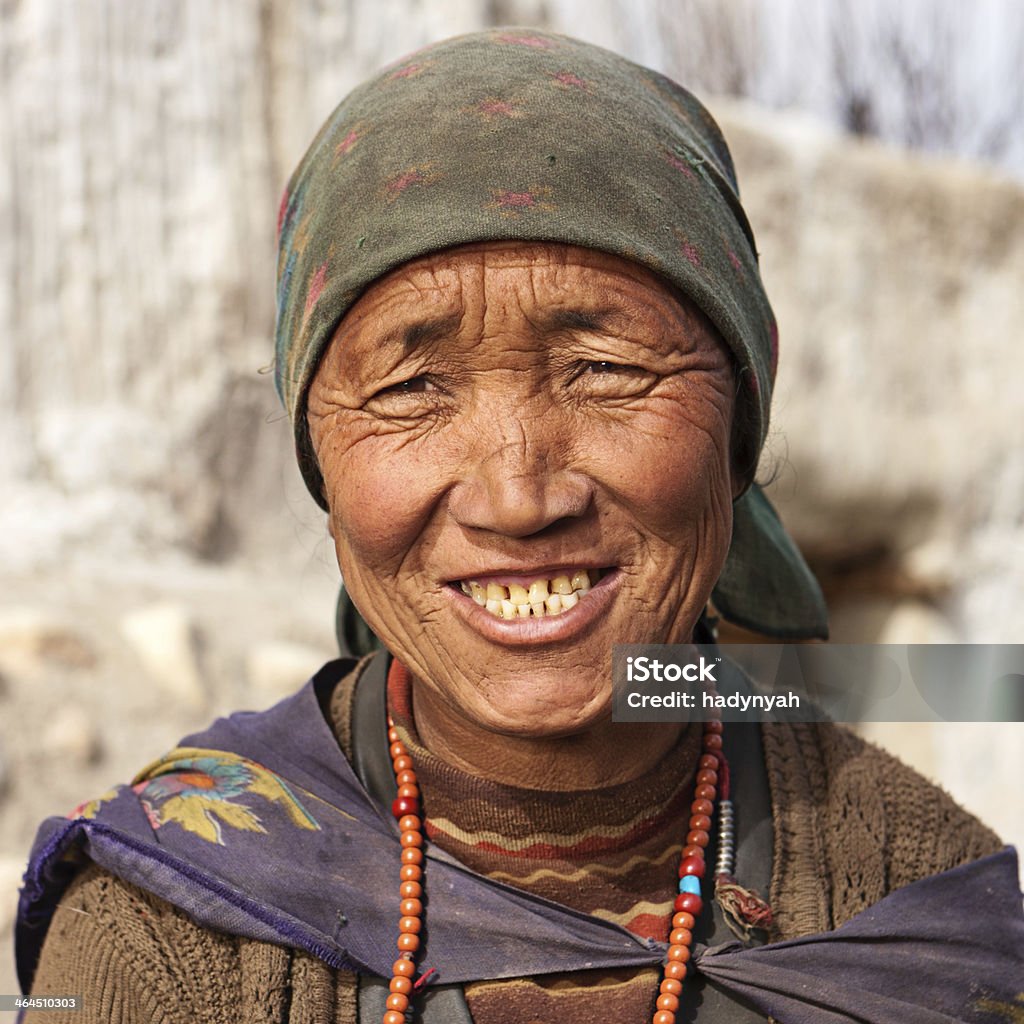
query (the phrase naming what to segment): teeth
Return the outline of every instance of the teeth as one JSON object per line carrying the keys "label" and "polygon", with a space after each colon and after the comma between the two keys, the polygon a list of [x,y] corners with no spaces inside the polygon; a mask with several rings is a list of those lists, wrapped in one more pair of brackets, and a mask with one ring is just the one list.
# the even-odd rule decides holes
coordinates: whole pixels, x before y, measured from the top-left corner
{"label": "teeth", "polygon": [[561,575],[551,579],[536,579],[527,588],[520,584],[512,584],[507,587],[490,582],[485,586],[475,581],[460,582],[461,591],[482,606],[491,614],[499,618],[510,619],[556,615],[571,609],[590,591],[593,582],[600,578],[599,571],[579,570],[571,576]]}

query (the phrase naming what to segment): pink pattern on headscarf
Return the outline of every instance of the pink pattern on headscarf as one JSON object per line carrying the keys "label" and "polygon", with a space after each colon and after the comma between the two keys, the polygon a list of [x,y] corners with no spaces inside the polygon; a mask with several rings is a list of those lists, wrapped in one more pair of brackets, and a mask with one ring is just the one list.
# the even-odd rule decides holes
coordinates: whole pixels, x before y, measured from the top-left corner
{"label": "pink pattern on headscarf", "polygon": [[318,267],[310,281],[305,302],[304,313],[304,318],[308,317],[319,298],[325,286],[327,273],[327,263],[326,261]]}

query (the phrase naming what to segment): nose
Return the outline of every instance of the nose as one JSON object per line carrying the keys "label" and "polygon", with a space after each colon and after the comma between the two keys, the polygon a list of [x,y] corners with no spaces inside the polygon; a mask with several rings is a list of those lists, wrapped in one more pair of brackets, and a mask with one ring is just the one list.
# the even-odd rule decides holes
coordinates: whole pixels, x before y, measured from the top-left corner
{"label": "nose", "polygon": [[552,437],[550,432],[535,422],[514,421],[506,427],[477,435],[470,449],[465,472],[449,493],[448,511],[460,525],[509,537],[522,538],[538,533],[560,520],[585,516],[593,500],[593,484],[588,476],[573,467],[570,451],[563,438]]}

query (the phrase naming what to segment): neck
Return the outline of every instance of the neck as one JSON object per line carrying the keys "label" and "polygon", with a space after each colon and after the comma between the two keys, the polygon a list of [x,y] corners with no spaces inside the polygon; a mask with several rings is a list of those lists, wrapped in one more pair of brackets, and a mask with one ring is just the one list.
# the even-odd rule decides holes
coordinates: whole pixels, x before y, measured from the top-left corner
{"label": "neck", "polygon": [[617,723],[608,718],[577,734],[543,738],[499,734],[482,728],[453,712],[449,704],[434,696],[429,688],[413,684],[414,721],[420,742],[437,757],[459,769],[499,783],[522,788],[555,791],[587,790],[629,782],[650,771],[675,746],[685,724]]}

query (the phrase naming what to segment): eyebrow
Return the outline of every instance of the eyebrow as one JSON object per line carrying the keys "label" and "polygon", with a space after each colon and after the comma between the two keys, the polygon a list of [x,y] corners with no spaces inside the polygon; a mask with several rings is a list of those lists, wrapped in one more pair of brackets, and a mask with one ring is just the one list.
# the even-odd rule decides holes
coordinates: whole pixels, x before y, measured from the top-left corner
{"label": "eyebrow", "polygon": [[406,350],[410,350],[425,342],[435,341],[456,332],[462,323],[462,315],[452,314],[448,316],[425,320],[395,328],[385,333],[381,340],[382,346],[400,344]]}
{"label": "eyebrow", "polygon": [[[589,331],[598,332],[629,319],[623,312],[609,309],[588,310],[572,309],[557,309],[544,314],[539,320],[539,327],[545,333],[555,333],[561,331]],[[382,345],[400,344],[407,352],[422,344],[440,340],[457,332],[462,323],[462,314],[455,313],[450,315],[421,321],[389,330],[381,339]]]}
{"label": "eyebrow", "polygon": [[619,311],[604,309],[586,311],[577,309],[562,309],[554,311],[543,318],[542,323],[543,328],[548,331],[592,331],[597,332],[608,328],[617,322],[621,323],[625,315]]}

